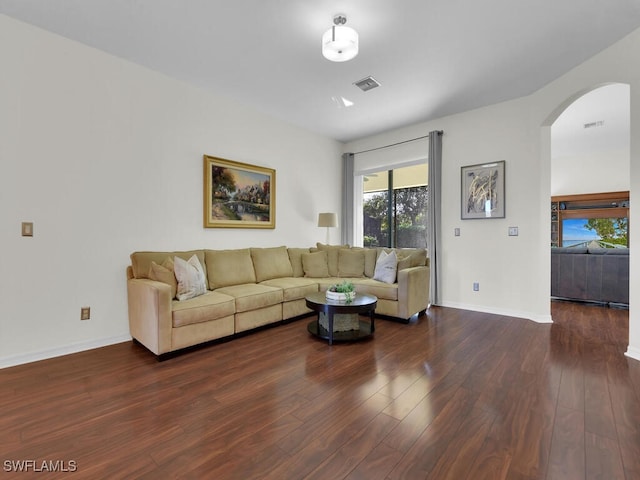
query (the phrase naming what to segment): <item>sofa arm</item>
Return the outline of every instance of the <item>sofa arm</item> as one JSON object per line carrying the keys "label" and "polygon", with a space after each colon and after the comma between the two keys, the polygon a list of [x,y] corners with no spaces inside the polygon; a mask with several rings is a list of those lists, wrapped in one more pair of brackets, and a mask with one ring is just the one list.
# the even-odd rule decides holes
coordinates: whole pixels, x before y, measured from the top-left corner
{"label": "sofa arm", "polygon": [[398,271],[398,313],[400,318],[408,319],[413,315],[427,309],[429,302],[430,274],[429,267],[425,266],[418,266],[405,269]]}
{"label": "sofa arm", "polygon": [[169,352],[172,348],[172,322],[171,287],[164,283],[147,279],[128,279],[127,284],[129,324],[131,336],[157,355]]}

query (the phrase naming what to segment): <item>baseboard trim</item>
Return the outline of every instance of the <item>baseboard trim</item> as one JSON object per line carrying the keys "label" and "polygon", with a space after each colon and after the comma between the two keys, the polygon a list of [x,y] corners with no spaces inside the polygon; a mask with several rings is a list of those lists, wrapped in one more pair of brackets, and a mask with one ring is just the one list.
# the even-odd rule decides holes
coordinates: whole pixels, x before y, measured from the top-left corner
{"label": "baseboard trim", "polygon": [[444,302],[441,306],[485,313],[527,319],[541,324],[550,323],[554,323],[550,314],[546,315],[534,314],[530,312],[502,309],[491,308],[483,306],[454,303],[450,302]]}
{"label": "baseboard trim", "polygon": [[640,348],[632,347],[633,346],[628,346],[627,350],[625,353],[626,356],[633,359],[640,361]]}
{"label": "baseboard trim", "polygon": [[54,348],[40,351],[6,357],[0,357],[0,369],[52,358],[111,345],[124,342],[131,341],[131,335],[121,335],[113,337],[98,339],[87,342],[82,342]]}

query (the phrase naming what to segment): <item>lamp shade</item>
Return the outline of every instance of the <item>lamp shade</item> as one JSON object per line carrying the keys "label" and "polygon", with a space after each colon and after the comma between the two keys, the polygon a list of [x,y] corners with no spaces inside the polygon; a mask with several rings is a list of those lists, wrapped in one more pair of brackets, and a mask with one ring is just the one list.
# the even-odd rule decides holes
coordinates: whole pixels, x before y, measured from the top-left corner
{"label": "lamp shade", "polygon": [[335,213],[319,213],[318,220],[318,227],[337,227],[338,223],[337,214]]}
{"label": "lamp shade", "polygon": [[343,62],[353,59],[358,53],[358,45],[359,41],[358,34],[354,29],[341,25],[334,25],[324,33],[322,40],[322,52],[324,57],[333,62]]}

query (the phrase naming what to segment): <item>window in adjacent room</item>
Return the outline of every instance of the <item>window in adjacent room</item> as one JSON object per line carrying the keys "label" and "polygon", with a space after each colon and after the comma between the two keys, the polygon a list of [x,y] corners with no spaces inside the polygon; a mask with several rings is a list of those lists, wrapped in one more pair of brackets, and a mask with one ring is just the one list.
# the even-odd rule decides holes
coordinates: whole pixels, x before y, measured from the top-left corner
{"label": "window in adjacent room", "polygon": [[554,196],[551,200],[551,247],[591,247],[595,246],[603,248],[628,248],[629,191],[592,194]]}

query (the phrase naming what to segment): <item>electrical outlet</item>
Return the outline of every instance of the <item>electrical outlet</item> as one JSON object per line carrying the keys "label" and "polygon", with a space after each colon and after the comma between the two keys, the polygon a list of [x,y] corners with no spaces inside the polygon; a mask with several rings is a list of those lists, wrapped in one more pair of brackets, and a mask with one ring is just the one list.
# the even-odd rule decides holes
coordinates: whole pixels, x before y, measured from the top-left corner
{"label": "electrical outlet", "polygon": [[89,320],[90,318],[90,307],[82,307],[81,310],[81,320]]}
{"label": "electrical outlet", "polygon": [[473,291],[479,291],[479,284],[478,282],[474,282],[473,285]]}

